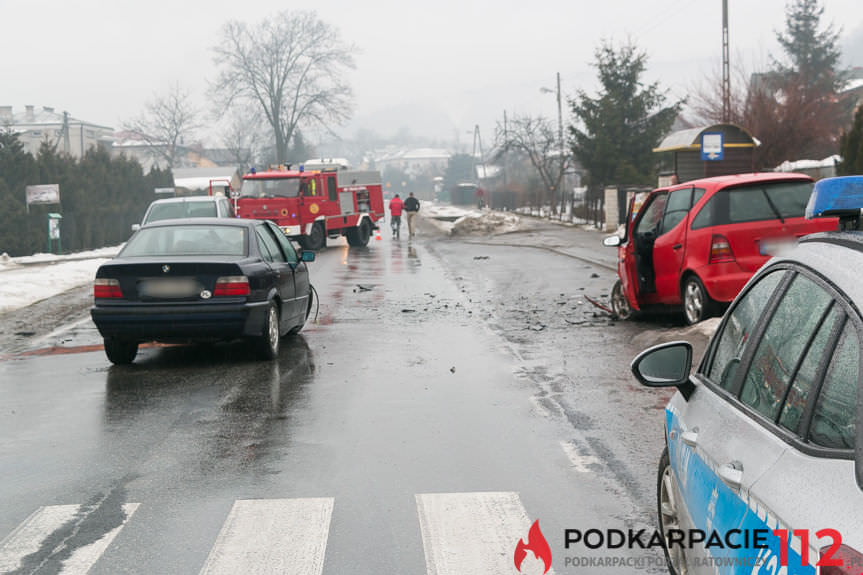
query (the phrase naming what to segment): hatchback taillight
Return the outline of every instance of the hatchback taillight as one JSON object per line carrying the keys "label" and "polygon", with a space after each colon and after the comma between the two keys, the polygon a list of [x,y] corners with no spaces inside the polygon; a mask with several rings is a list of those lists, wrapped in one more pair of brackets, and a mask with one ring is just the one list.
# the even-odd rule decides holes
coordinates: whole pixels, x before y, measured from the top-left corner
{"label": "hatchback taillight", "polygon": [[730,244],[725,236],[717,234],[714,234],[711,239],[710,258],[708,263],[730,262],[735,260]]}
{"label": "hatchback taillight", "polygon": [[109,278],[96,278],[94,284],[94,298],[122,298],[123,296],[121,288],[118,280]]}
{"label": "hatchback taillight", "polygon": [[223,296],[246,296],[250,294],[249,279],[245,276],[224,276],[217,279],[213,293],[214,297]]}
{"label": "hatchback taillight", "polygon": [[820,575],[859,575],[863,570],[863,554],[850,547],[843,544],[838,546],[831,545],[820,548]]}

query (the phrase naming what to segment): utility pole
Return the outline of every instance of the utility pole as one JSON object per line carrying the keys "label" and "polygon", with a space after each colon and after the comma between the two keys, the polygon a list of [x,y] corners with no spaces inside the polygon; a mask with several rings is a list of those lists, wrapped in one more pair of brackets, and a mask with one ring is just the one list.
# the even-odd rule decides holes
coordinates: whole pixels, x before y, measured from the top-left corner
{"label": "utility pole", "polygon": [[507,188],[507,184],[508,154],[509,143],[508,138],[508,124],[507,113],[505,109],[504,114],[503,124],[504,132],[503,169],[503,180],[504,190],[508,189]]}
{"label": "utility pole", "polygon": [[722,0],[722,55],[723,59],[722,66],[722,120],[724,124],[730,122],[730,71],[728,15],[728,0]]}
{"label": "utility pole", "polygon": [[558,131],[559,145],[560,177],[557,185],[560,196],[560,219],[563,219],[564,194],[562,189],[560,189],[563,183],[565,164],[565,157],[562,120],[562,99],[560,77],[560,72],[556,73],[556,91],[558,110]]}

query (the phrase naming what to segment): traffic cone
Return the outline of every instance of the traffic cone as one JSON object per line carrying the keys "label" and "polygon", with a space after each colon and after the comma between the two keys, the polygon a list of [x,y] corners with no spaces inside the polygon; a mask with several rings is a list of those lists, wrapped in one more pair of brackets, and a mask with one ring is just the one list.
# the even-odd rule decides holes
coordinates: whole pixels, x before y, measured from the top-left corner
{"label": "traffic cone", "polygon": [[380,228],[378,227],[375,232],[375,240],[380,240],[382,239],[381,236]]}

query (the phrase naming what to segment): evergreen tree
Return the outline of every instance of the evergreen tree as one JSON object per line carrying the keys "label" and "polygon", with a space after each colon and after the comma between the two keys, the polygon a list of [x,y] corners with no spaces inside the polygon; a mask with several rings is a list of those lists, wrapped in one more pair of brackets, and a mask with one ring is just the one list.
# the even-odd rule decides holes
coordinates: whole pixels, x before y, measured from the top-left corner
{"label": "evergreen tree", "polygon": [[839,32],[833,29],[832,24],[821,30],[821,19],[824,9],[818,0],[793,0],[786,8],[786,31],[776,34],[777,40],[785,52],[786,64],[775,60],[776,68],[783,76],[792,77],[803,86],[815,97],[838,92],[842,80],[837,68],[841,53],[838,46]]}
{"label": "evergreen tree", "polygon": [[601,86],[598,96],[592,99],[581,89],[570,103],[573,115],[579,119],[584,129],[569,125],[570,142],[573,154],[588,171],[591,185],[594,189],[610,184],[653,184],[655,174],[655,160],[652,150],[669,130],[682,105],[680,101],[666,106],[667,94],[655,83],[645,86],[641,80],[647,63],[647,56],[630,43],[617,50],[609,43],[603,42],[595,53],[596,61],[593,65],[597,70]]}

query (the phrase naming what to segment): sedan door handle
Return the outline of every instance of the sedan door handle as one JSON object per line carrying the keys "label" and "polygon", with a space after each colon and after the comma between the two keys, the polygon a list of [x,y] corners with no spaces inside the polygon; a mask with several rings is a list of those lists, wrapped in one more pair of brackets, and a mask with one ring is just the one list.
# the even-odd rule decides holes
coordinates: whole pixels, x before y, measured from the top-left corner
{"label": "sedan door handle", "polygon": [[743,477],[743,470],[742,465],[738,462],[732,462],[721,465],[718,469],[717,472],[721,480],[727,485],[732,488],[738,488],[741,486]]}
{"label": "sedan door handle", "polygon": [[674,245],[672,247],[673,250],[678,250],[682,248],[683,247],[682,244],[679,243]]}

